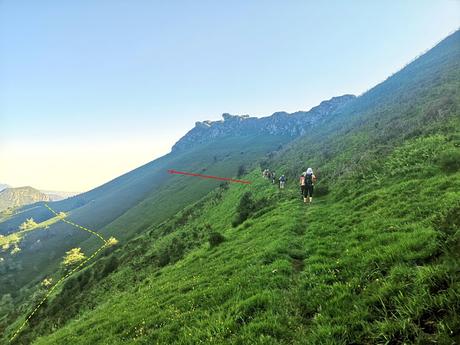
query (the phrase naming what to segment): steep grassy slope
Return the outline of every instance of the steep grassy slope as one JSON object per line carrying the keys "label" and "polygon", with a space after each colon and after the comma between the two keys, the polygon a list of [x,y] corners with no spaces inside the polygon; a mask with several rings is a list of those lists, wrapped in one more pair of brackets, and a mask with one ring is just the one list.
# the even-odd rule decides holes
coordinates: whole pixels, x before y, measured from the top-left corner
{"label": "steep grassy slope", "polygon": [[[289,173],[289,190],[279,191],[261,177],[257,169],[245,178],[255,181],[251,186],[222,186],[162,224],[144,222],[149,214],[156,212],[157,203],[147,200],[126,214],[125,226],[128,231],[133,226],[143,234],[103,256],[92,265],[67,281],[38,312],[14,342],[20,344],[54,344],[197,343],[272,344],[297,343],[320,344],[431,343],[452,344],[459,341],[459,286],[460,146],[460,35],[459,31],[420,59],[358,99],[314,133],[300,139],[259,163]],[[308,207],[300,202],[296,185],[297,175],[306,164],[320,168],[318,190],[323,195]],[[7,339],[35,305],[25,300],[2,323]],[[169,201],[167,194],[180,193],[192,178],[174,177],[175,182],[160,200]],[[211,189],[216,186],[204,180],[188,192],[198,193],[200,188]],[[248,210],[249,218],[236,227],[231,224]],[[46,291],[36,289],[35,302]]]}
{"label": "steep grassy slope", "polygon": [[[404,162],[413,167],[408,179],[383,173],[381,184],[371,186],[348,182],[351,193],[346,197],[339,190],[317,200],[310,206],[301,204],[296,189],[280,191],[254,173],[246,178],[256,181],[252,186],[236,186],[216,192],[178,217],[112,253],[102,266],[96,264],[67,283],[62,291],[36,318],[31,324],[42,331],[53,325],[67,324],[52,335],[37,340],[36,344],[72,343],[76,344],[169,343],[192,344],[201,343],[263,344],[306,343],[312,344],[387,343],[453,343],[459,328],[459,252],[460,172],[448,173],[436,162],[449,148],[437,146],[442,138],[429,138],[405,145],[387,158],[387,165],[400,164],[401,156],[410,157]],[[250,218],[234,229],[231,225],[236,215],[235,208],[245,191],[251,191],[254,202],[261,205]],[[439,149],[435,154],[412,161],[414,150],[433,148],[434,142]],[[223,234],[226,240],[213,248],[207,240],[214,231]],[[100,275],[111,258],[117,258],[111,276]],[[80,316],[66,324],[70,312]],[[163,232],[174,231],[167,236]]]}

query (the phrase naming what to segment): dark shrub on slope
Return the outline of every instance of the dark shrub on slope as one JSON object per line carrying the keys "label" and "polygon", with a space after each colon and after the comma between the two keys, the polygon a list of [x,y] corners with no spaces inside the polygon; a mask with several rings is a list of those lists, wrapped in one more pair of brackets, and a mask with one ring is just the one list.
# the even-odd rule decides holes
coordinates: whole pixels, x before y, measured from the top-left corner
{"label": "dark shrub on slope", "polygon": [[439,162],[443,170],[447,172],[455,172],[459,170],[460,170],[460,149],[456,148],[452,148],[452,149],[442,152],[439,158]]}
{"label": "dark shrub on slope", "polygon": [[221,234],[218,232],[212,232],[209,236],[209,240],[210,247],[215,247],[225,241],[225,237]]}

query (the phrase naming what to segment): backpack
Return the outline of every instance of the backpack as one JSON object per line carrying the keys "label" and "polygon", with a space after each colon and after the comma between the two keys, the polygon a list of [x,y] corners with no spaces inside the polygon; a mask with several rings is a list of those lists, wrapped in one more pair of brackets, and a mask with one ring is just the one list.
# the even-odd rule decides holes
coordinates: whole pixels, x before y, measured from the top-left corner
{"label": "backpack", "polygon": [[282,182],[285,182],[286,179],[284,175],[283,175],[278,179]]}
{"label": "backpack", "polygon": [[312,174],[310,175],[307,174],[305,177],[305,185],[310,186],[314,185],[313,184],[313,176]]}
{"label": "backpack", "polygon": [[300,177],[300,185],[303,186],[305,185],[305,177],[306,176],[302,175]]}

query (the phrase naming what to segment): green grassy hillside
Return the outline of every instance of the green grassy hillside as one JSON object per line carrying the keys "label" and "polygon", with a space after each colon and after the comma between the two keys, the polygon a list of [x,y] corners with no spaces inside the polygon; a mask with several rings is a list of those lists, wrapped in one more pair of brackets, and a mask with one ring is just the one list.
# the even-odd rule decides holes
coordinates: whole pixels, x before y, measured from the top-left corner
{"label": "green grassy hillside", "polygon": [[[18,343],[27,343],[26,337],[49,332],[53,325],[64,326],[49,336],[40,338],[35,344],[178,343],[182,344],[211,343],[280,343],[342,344],[357,343],[453,343],[460,325],[458,295],[460,286],[458,272],[459,256],[458,217],[460,209],[460,172],[448,173],[436,162],[445,152],[442,148],[434,156],[419,159],[420,166],[406,180],[390,173],[381,175],[383,182],[378,185],[346,184],[350,192],[345,196],[340,188],[309,206],[302,204],[295,188],[279,191],[255,172],[247,177],[256,182],[250,186],[233,186],[215,192],[184,213],[120,248],[67,282],[63,289],[35,318]],[[241,198],[248,190],[258,208],[247,220],[237,227],[231,227]],[[387,158],[388,165],[399,164],[401,157],[421,148],[439,144],[440,137],[428,138],[406,145]],[[211,246],[210,240],[216,232],[226,238],[221,244]],[[113,274],[103,275],[109,266]]]}
{"label": "green grassy hillside", "polygon": [[[114,231],[137,237],[107,250],[88,267],[68,279],[34,315],[12,344],[194,344],[199,343],[220,344],[454,344],[460,342],[459,224],[460,210],[460,34],[459,31],[401,71],[352,102],[314,132],[298,139],[276,152],[274,143],[242,142],[242,146],[258,150],[245,163],[250,171],[244,178],[255,182],[250,185],[222,184],[181,176],[170,176],[164,188],[123,213],[121,217],[101,229],[107,236]],[[241,161],[240,147],[232,151],[230,138],[219,146],[198,147],[170,168],[196,171],[199,165],[212,174],[230,173]],[[1,321],[5,343],[46,292],[47,288],[34,286],[34,297],[13,306],[10,299],[2,300],[2,307],[10,311]],[[296,177],[308,165],[315,169],[319,178],[313,205],[301,203]],[[287,173],[288,189],[281,191],[262,178],[258,165]],[[50,270],[49,275],[56,280],[62,273]],[[218,166],[213,156],[224,157]],[[89,241],[84,248],[94,249]],[[86,226],[84,217],[76,217]],[[165,215],[160,224],[158,214]],[[267,151],[274,151],[261,160]]]}

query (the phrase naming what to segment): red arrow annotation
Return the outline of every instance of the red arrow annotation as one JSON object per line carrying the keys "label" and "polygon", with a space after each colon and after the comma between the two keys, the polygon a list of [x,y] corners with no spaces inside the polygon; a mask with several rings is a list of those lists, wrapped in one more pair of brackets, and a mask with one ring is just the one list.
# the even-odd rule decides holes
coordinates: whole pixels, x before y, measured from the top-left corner
{"label": "red arrow annotation", "polygon": [[173,174],[177,174],[205,178],[214,179],[231,182],[246,184],[251,184],[251,182],[250,181],[234,179],[225,177],[220,177],[208,175],[199,174],[195,173],[183,172],[170,169],[169,171],[168,169],[168,173]]}

